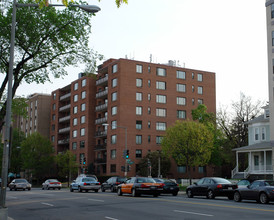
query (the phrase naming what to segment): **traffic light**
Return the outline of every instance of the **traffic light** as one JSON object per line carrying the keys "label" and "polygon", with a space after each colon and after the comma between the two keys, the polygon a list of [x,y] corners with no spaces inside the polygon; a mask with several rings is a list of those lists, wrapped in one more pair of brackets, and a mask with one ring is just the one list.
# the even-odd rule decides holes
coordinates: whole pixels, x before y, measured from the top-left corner
{"label": "traffic light", "polygon": [[84,166],[86,163],[86,158],[84,156],[83,161]]}
{"label": "traffic light", "polygon": [[123,150],[123,158],[126,158],[127,152],[126,150]]}
{"label": "traffic light", "polygon": [[126,150],[126,159],[130,158],[129,157],[129,150]]}
{"label": "traffic light", "polygon": [[81,157],[79,162],[80,162],[81,165],[82,163],[82,159]]}

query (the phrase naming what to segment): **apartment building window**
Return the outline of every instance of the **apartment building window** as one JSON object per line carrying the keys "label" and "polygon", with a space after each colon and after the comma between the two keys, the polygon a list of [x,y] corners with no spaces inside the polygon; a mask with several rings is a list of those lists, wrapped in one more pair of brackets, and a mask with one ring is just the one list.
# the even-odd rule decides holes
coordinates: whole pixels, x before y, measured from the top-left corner
{"label": "apartment building window", "polygon": [[203,99],[198,99],[197,102],[199,104],[203,104]]}
{"label": "apartment building window", "polygon": [[117,92],[115,92],[111,94],[112,100],[112,101],[116,101],[117,99]]}
{"label": "apartment building window", "polygon": [[192,72],[192,79],[194,79],[195,74]]}
{"label": "apartment building window", "polygon": [[84,99],[86,98],[86,91],[83,91],[81,94],[81,98]]}
{"label": "apartment building window", "polygon": [[159,103],[166,103],[166,96],[164,95],[156,95],[156,102]]}
{"label": "apartment building window", "polygon": [[78,83],[75,83],[74,86],[74,90],[78,90]]}
{"label": "apartment building window", "polygon": [[199,73],[197,75],[197,81],[202,82],[203,80],[203,75]]}
{"label": "apartment building window", "polygon": [[198,172],[201,173],[205,173],[206,171],[206,167],[204,166],[199,166],[198,168]]}
{"label": "apartment building window", "polygon": [[73,108],[73,113],[76,114],[77,114],[78,110],[78,108],[79,107],[75,106]]}
{"label": "apartment building window", "polygon": [[111,121],[111,129],[114,130],[112,129],[117,129],[117,121],[115,120],[116,121]]}
{"label": "apartment building window", "polygon": [[142,65],[137,64],[136,67],[136,72],[138,73],[142,73]]}
{"label": "apartment building window", "polygon": [[148,87],[151,87],[151,80],[148,80]]}
{"label": "apartment building window", "polygon": [[85,115],[83,116],[81,116],[80,120],[81,124],[85,123]]}
{"label": "apartment building window", "polygon": [[186,85],[184,84],[176,84],[176,91],[179,92],[186,92]]}
{"label": "apartment building window", "polygon": [[118,70],[118,65],[116,64],[112,66],[112,73],[116,73]]}
{"label": "apartment building window", "polygon": [[113,78],[115,79],[112,79],[112,88],[116,87],[118,83],[118,79],[117,78]]}
{"label": "apartment building window", "polygon": [[55,135],[51,136],[51,141],[54,142],[55,140],[55,136],[53,136]]}
{"label": "apartment building window", "polygon": [[82,87],[85,87],[86,85],[86,79],[83,79],[81,83],[82,83]]}
{"label": "apartment building window", "polygon": [[53,93],[53,99],[56,100],[56,93]]}
{"label": "apartment building window", "polygon": [[81,105],[81,111],[85,111],[86,109],[86,104],[84,103],[82,104]]}
{"label": "apartment building window", "polygon": [[116,144],[117,142],[117,135],[112,135],[111,138],[111,144]]}
{"label": "apartment building window", "polygon": [[110,167],[110,172],[112,173],[116,173],[116,164],[111,164]]}
{"label": "apartment building window", "polygon": [[151,95],[152,94],[148,93],[148,101],[152,100],[151,99]]}
{"label": "apartment building window", "polygon": [[254,131],[254,132],[255,138],[254,136],[255,141],[258,141],[259,139],[259,128],[255,128]]}
{"label": "apartment building window", "polygon": [[72,149],[75,150],[77,149],[77,144],[78,143],[74,142],[72,144]]}
{"label": "apartment building window", "polygon": [[136,79],[136,87],[142,87],[142,79]]}
{"label": "apartment building window", "polygon": [[72,136],[74,137],[72,138],[76,138],[77,136],[77,130],[73,130]]}
{"label": "apartment building window", "polygon": [[136,101],[142,101],[142,93],[137,92],[136,95]]}
{"label": "apartment building window", "polygon": [[138,120],[136,122],[136,129],[141,130],[142,128],[142,121]]}
{"label": "apartment building window", "polygon": [[152,136],[148,135],[148,143],[152,142],[151,141],[151,137]]}
{"label": "apartment building window", "polygon": [[149,65],[148,67],[148,73],[152,72],[151,71],[151,67]]}
{"label": "apartment building window", "polygon": [[55,121],[56,117],[56,115],[54,113],[52,116],[52,120]]}
{"label": "apartment building window", "polygon": [[177,172],[180,173],[186,173],[186,166],[177,166]]}
{"label": "apartment building window", "polygon": [[151,123],[152,122],[148,121],[148,128],[151,128]]}
{"label": "apartment building window", "polygon": [[113,106],[111,109],[111,115],[116,115],[117,113],[117,106]]}
{"label": "apartment building window", "polygon": [[166,109],[160,108],[156,108],[156,116],[161,117],[166,117]]}
{"label": "apartment building window", "polygon": [[151,109],[152,108],[148,107],[148,115],[152,114],[151,113]]}
{"label": "apartment building window", "polygon": [[158,81],[156,81],[156,89],[162,90],[166,90],[166,82]]}
{"label": "apartment building window", "polygon": [[142,158],[142,150],[140,149],[136,149],[136,158]]}
{"label": "apartment building window", "polygon": [[85,136],[85,128],[81,128],[80,130],[80,134],[81,136]]}
{"label": "apartment building window", "polygon": [[186,79],[186,73],[183,71],[176,71],[176,75],[177,79]]}
{"label": "apartment building window", "polygon": [[156,136],[156,144],[161,144],[161,142],[163,138],[162,136]]}
{"label": "apartment building window", "polygon": [[[56,105],[55,102],[52,106],[52,110],[55,110],[56,109]],[[28,112],[28,107],[27,110]]]}
{"label": "apartment building window", "polygon": [[142,135],[136,135],[136,144],[142,144]]}
{"label": "apartment building window", "polygon": [[177,118],[181,119],[185,119],[186,117],[186,111],[184,110],[177,110]]}
{"label": "apartment building window", "polygon": [[136,108],[136,115],[142,115],[142,107],[138,106]]}
{"label": "apartment building window", "polygon": [[198,87],[198,94],[203,94],[203,87],[199,86]]}
{"label": "apartment building window", "polygon": [[182,97],[178,97],[176,98],[177,102],[177,105],[186,105],[186,98]]}
{"label": "apartment building window", "polygon": [[85,148],[85,141],[80,141],[80,148]]}
{"label": "apartment building window", "polygon": [[271,4],[271,18],[274,18],[274,4]]}
{"label": "apartment building window", "polygon": [[156,122],[156,130],[163,131],[167,130],[166,129],[166,123],[164,122]]}
{"label": "apartment building window", "polygon": [[111,156],[110,154],[111,159],[115,159],[116,157],[116,149],[112,149],[114,150],[111,150]]}
{"label": "apartment building window", "polygon": [[196,99],[192,98],[192,105],[195,105],[195,100]]}
{"label": "apartment building window", "polygon": [[74,102],[76,102],[78,101],[78,95],[74,95],[74,100],[73,98]]}
{"label": "apartment building window", "polygon": [[266,139],[265,134],[266,136],[266,131],[265,127],[262,127],[261,129],[261,133],[262,141],[265,141]]}
{"label": "apartment building window", "polygon": [[192,92],[195,92],[195,88],[193,84],[192,87]]}
{"label": "apartment building window", "polygon": [[159,76],[166,76],[166,69],[162,68],[157,68],[156,71],[156,75]]}
{"label": "apartment building window", "polygon": [[73,121],[73,126],[76,126],[77,124],[77,118],[74,118]]}

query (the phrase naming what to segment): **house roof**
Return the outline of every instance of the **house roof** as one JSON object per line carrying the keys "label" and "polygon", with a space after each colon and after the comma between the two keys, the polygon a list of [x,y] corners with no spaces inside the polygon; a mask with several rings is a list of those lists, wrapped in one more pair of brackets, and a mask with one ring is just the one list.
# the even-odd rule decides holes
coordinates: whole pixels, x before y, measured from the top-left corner
{"label": "house roof", "polygon": [[269,141],[264,142],[258,143],[251,145],[245,146],[238,148],[231,149],[234,151],[245,151],[256,150],[271,149],[274,147],[274,143]]}
{"label": "house roof", "polygon": [[261,115],[247,122],[246,123],[246,124],[250,124],[262,122],[269,122],[269,118],[265,118],[264,114]]}

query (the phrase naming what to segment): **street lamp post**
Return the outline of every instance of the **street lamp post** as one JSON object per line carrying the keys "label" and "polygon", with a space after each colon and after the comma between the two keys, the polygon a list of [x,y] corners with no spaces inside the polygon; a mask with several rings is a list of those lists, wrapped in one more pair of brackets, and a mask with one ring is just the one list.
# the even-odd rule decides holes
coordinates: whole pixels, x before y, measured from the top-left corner
{"label": "street lamp post", "polygon": [[[123,126],[120,126],[116,125],[115,128],[121,128],[125,129],[125,152],[127,152],[127,127]],[[127,174],[127,160],[125,157],[125,170],[124,175],[126,178]],[[104,126],[109,126],[109,124],[101,124]]]}
{"label": "street lamp post", "polygon": [[[39,7],[39,4],[25,4],[19,3],[15,0],[13,0],[12,24],[11,28],[10,51],[9,67],[8,74],[8,88],[6,108],[5,125],[4,144],[2,164],[2,174],[1,172],[2,179],[0,197],[0,220],[7,220],[8,210],[5,203],[6,199],[7,178],[8,174],[9,154],[10,149],[11,125],[11,119],[12,111],[11,113],[12,97],[12,85],[13,75],[14,55],[15,35],[16,17],[16,13],[17,7]],[[95,13],[101,10],[99,7],[94,5],[82,5],[72,4],[68,7],[78,7],[90,13]],[[49,4],[48,7],[57,7],[61,6],[65,7],[64,5],[54,4]]]}

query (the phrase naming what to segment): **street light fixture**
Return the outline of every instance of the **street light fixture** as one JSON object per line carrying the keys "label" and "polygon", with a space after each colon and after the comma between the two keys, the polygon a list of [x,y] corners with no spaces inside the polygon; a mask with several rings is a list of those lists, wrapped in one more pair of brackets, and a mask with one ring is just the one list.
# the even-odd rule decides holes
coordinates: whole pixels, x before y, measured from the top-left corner
{"label": "street light fixture", "polygon": [[[2,164],[2,180],[0,196],[0,220],[7,220],[8,210],[5,203],[6,199],[7,178],[8,174],[9,155],[10,147],[11,119],[12,89],[13,72],[14,58],[15,33],[16,19],[16,11],[17,7],[39,7],[39,4],[25,4],[19,3],[15,0],[13,0],[12,23],[11,29],[10,50],[10,55],[8,75],[8,88],[6,108],[5,125],[4,144]],[[70,4],[69,7],[76,7],[80,8],[85,11],[91,13],[95,13],[101,10],[99,7],[94,5],[84,5]],[[57,4],[49,4],[48,7],[65,7],[65,5]]]}
{"label": "street light fixture", "polygon": [[[127,152],[127,127],[123,126],[121,126],[115,125],[115,128],[121,128],[125,129],[125,152]],[[127,174],[127,158],[125,158],[125,171],[124,175],[126,178]],[[109,126],[109,124],[105,123],[101,125],[105,126]]]}

